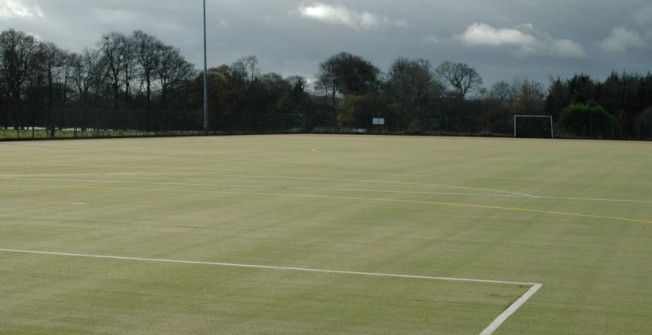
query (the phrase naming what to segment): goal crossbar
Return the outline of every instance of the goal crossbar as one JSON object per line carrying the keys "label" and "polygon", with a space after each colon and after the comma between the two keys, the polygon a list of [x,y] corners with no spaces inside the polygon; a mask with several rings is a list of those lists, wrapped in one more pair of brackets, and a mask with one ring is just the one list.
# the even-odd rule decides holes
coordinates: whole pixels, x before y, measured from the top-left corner
{"label": "goal crossbar", "polygon": [[517,137],[517,120],[520,118],[548,118],[550,122],[551,136],[551,138],[554,138],[554,131],[553,120],[552,116],[548,115],[514,115],[514,137]]}

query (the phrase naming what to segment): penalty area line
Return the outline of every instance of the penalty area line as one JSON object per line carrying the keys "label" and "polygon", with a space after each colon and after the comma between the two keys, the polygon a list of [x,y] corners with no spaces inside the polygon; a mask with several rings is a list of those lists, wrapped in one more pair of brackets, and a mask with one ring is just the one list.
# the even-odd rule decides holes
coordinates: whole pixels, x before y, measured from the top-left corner
{"label": "penalty area line", "polygon": [[540,290],[543,285],[539,283],[534,283],[510,281],[491,280],[464,278],[428,276],[384,273],[352,271],[306,268],[233,263],[183,260],[106,255],[71,253],[31,250],[10,249],[0,248],[0,252],[8,253],[84,258],[115,260],[158,263],[168,263],[194,265],[216,266],[253,269],[274,270],[317,273],[390,278],[442,281],[476,283],[519,286],[529,286],[530,288],[495,319],[479,335],[491,335],[510,317],[515,313],[531,298]]}

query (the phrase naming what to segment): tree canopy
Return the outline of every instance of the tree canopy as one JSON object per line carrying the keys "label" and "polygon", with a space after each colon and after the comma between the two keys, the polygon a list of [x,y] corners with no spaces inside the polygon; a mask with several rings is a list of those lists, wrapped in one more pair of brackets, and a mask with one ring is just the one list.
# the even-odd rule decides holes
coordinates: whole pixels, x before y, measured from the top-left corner
{"label": "tree canopy", "polygon": [[[371,132],[486,135],[505,136],[512,134],[514,114],[551,115],[566,136],[596,138],[652,139],[652,74],[612,73],[602,81],[580,73],[568,79],[552,78],[547,85],[524,78],[497,81],[485,89],[480,73],[469,64],[447,60],[434,67],[430,60],[399,57],[384,71],[365,58],[344,51],[326,58],[318,66],[313,80],[294,75],[286,76],[261,70],[257,56],[248,56],[208,69],[209,87],[209,127],[211,131],[232,132],[336,131],[354,128]],[[67,51],[50,42],[43,42],[24,32],[8,29],[0,33],[0,129],[47,128],[52,136],[60,129],[108,129],[154,131],[182,131],[203,129],[203,74],[184,58],[180,50],[143,31],[127,33],[113,31],[100,36],[96,44],[79,52]],[[372,122],[379,117],[386,121],[380,125]]]}
{"label": "tree canopy", "polygon": [[614,138],[617,127],[617,119],[600,106],[595,104],[573,103],[563,110],[557,125],[563,131],[572,136],[599,138]]}

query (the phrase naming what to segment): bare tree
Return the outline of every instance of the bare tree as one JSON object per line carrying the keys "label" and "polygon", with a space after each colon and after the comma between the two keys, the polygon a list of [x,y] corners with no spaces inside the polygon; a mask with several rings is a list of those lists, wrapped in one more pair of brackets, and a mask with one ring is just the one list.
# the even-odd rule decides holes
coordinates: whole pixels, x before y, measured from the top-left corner
{"label": "bare tree", "polygon": [[134,48],[134,55],[137,63],[141,85],[145,85],[145,127],[150,130],[151,126],[152,93],[154,84],[158,78],[157,68],[161,60],[162,52],[164,47],[162,42],[156,38],[141,31],[135,31],[131,37]]}
{"label": "bare tree", "polygon": [[170,91],[180,86],[184,82],[191,79],[195,75],[195,71],[193,65],[186,61],[181,54],[179,49],[169,46],[164,46],[161,52],[160,60],[156,69],[157,75],[160,82],[161,94],[160,102],[163,109],[167,109],[168,97]]}
{"label": "bare tree", "polygon": [[526,79],[516,79],[511,84],[505,81],[500,81],[492,85],[487,97],[498,103],[504,108],[508,110],[513,114],[539,114],[543,111],[545,98],[544,86],[541,83]]}
{"label": "bare tree", "polygon": [[293,93],[300,94],[304,94],[307,86],[307,79],[301,76],[295,75],[287,78],[286,79],[286,80],[290,85],[293,91]]}
{"label": "bare tree", "polygon": [[316,89],[322,92],[327,96],[331,97],[331,104],[333,108],[335,107],[337,94],[338,94],[337,72],[335,63],[327,61],[320,64],[316,82]]}
{"label": "bare tree", "polygon": [[103,36],[99,44],[102,55],[102,62],[105,70],[105,74],[111,89],[113,96],[115,110],[119,108],[120,94],[124,88],[125,95],[129,97],[129,87],[130,79],[132,75],[131,71],[133,62],[133,49],[128,37],[124,33],[112,32]]}
{"label": "bare tree", "polygon": [[[156,70],[160,63],[164,46],[162,42],[156,38],[141,31],[135,31],[132,37],[135,48],[135,55],[140,71],[141,79],[145,86],[147,119],[149,116],[149,112],[152,106],[152,86],[157,79],[158,74]],[[149,118],[147,122],[149,125]]]}
{"label": "bare tree", "polygon": [[[6,86],[6,93],[10,104],[14,109],[14,128],[19,129],[21,122],[20,118],[22,94],[28,79],[35,68],[34,64],[36,55],[38,50],[38,42],[31,36],[13,29],[9,29],[0,33],[0,72]],[[5,113],[5,126],[8,122],[8,115]]]}
{"label": "bare tree", "polygon": [[437,67],[436,72],[452,89],[452,94],[457,97],[463,99],[471,92],[481,90],[482,79],[475,69],[464,63],[455,63],[447,61]]}
{"label": "bare tree", "polygon": [[88,94],[91,85],[89,84],[90,73],[85,66],[84,60],[82,55],[77,53],[72,53],[69,57],[69,61],[71,69],[71,80],[76,90],[78,106],[82,114],[81,119],[78,119],[78,126],[81,126],[82,130],[86,130],[87,121],[86,116],[87,112],[83,110],[86,105],[86,101],[88,100]]}
{"label": "bare tree", "polygon": [[511,85],[506,81],[502,80],[493,84],[490,89],[487,97],[497,102],[503,106],[510,106],[514,99],[514,92]]}
{"label": "bare tree", "polygon": [[72,79],[78,93],[78,102],[80,108],[86,108],[90,103],[90,94],[92,89],[95,89],[96,94],[99,89],[103,74],[102,73],[101,54],[99,50],[91,49],[86,49],[80,54],[71,54],[72,72]]}
{"label": "bare tree", "polygon": [[524,79],[522,80],[515,80],[512,84],[512,95],[514,99],[512,105],[512,111],[516,114],[541,114],[544,108],[545,96],[544,88],[542,84],[531,80]]}
{"label": "bare tree", "polygon": [[[61,90],[65,95],[67,80],[69,77],[69,68],[67,65],[67,57],[66,53],[54,44],[50,42],[40,44],[39,52],[39,59],[47,80],[48,103],[47,104],[49,116],[49,122],[50,136],[54,138],[55,132],[55,116],[54,114],[55,104],[59,99],[57,96],[55,99],[55,90]],[[63,109],[61,109],[59,117],[59,127],[62,128],[64,120]],[[65,105],[65,101],[62,103]]]}
{"label": "bare tree", "polygon": [[387,92],[392,98],[401,110],[402,114],[412,119],[407,121],[422,121],[425,117],[425,113],[434,99],[441,96],[444,90],[443,84],[437,78],[434,74],[430,62],[422,59],[413,60],[405,58],[398,58],[391,66],[387,78]]}
{"label": "bare tree", "polygon": [[246,90],[250,90],[254,82],[261,76],[261,72],[258,66],[259,62],[257,56],[247,56],[239,59],[232,64],[232,69],[241,76]]}
{"label": "bare tree", "polygon": [[59,127],[62,128],[66,127],[67,117],[66,111],[69,99],[69,95],[74,92],[73,82],[74,70],[72,59],[72,53],[64,50],[61,52],[62,62],[58,74],[57,84],[58,92],[57,98],[59,101]]}
{"label": "bare tree", "polygon": [[0,127],[5,126],[6,126],[6,110],[4,107],[6,106],[8,98],[7,85],[4,85],[6,81],[4,77],[4,73],[1,69],[1,65],[0,67]]}

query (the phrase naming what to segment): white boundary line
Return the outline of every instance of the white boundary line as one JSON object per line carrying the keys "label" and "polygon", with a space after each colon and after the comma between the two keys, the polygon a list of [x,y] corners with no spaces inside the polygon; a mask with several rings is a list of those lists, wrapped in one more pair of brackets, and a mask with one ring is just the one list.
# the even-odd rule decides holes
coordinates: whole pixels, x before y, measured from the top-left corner
{"label": "white boundary line", "polygon": [[531,288],[502,313],[486,328],[479,335],[491,335],[511,316],[533,296],[541,289],[543,285],[539,283],[537,283],[533,285],[532,284]]}
{"label": "white boundary line", "polygon": [[[427,187],[457,189],[490,193],[469,193],[411,191],[389,190],[360,189],[330,188],[286,187],[291,190],[313,190],[328,191],[351,192],[386,193],[407,194],[441,195],[487,197],[507,197],[531,199],[552,200],[561,200],[595,202],[619,203],[648,204],[652,203],[652,200],[617,199],[601,198],[565,197],[538,195],[516,192],[512,192],[494,189],[489,189],[447,185],[427,184],[407,182],[391,182],[367,180],[345,179],[316,178],[306,177],[285,177],[281,176],[280,179],[298,179],[321,180],[345,181],[371,183],[400,184]],[[4,176],[0,175],[0,179],[5,180],[14,180],[64,182],[76,183],[105,184],[148,185],[162,186],[215,187],[257,189],[263,188],[261,186],[225,184],[195,183],[163,182],[152,182],[117,180],[66,179],[55,178],[15,176]],[[262,178],[265,176],[252,176],[256,178]]]}
{"label": "white boundary line", "polygon": [[[513,192],[495,189],[480,188],[437,184],[432,184],[409,182],[400,182],[373,180],[328,178],[322,177],[302,177],[280,176],[261,176],[223,175],[223,177],[246,178],[273,179],[304,180],[335,181],[380,184],[403,185],[438,188],[460,189],[473,191],[488,192],[487,196],[498,194],[504,196],[508,196],[532,198],[537,198],[537,196],[529,194],[517,192]],[[223,185],[209,184],[183,183],[167,182],[151,182],[137,181],[115,180],[68,179],[55,178],[49,177],[27,176],[16,175],[10,176],[0,176],[1,179],[16,180],[43,181],[66,182],[92,183],[103,184],[130,184],[134,185],[138,184],[143,185],[176,186],[206,187],[217,186]],[[233,185],[233,187],[252,188],[252,186],[243,186]]]}
{"label": "white boundary line", "polygon": [[517,282],[511,281],[488,280],[463,278],[425,276],[367,272],[315,269],[310,268],[292,267],[258,265],[218,262],[196,261],[166,259],[101,255],[70,253],[54,252],[31,250],[9,249],[0,248],[0,252],[39,255],[102,259],[133,261],[199,265],[231,267],[254,269],[276,270],[332,274],[364,276],[375,277],[429,280],[462,282],[507,285],[530,286],[530,289],[526,292],[513,303],[502,313],[487,327],[479,335],[491,335],[510,317],[515,313],[532,297],[541,289],[542,284],[538,283]]}

